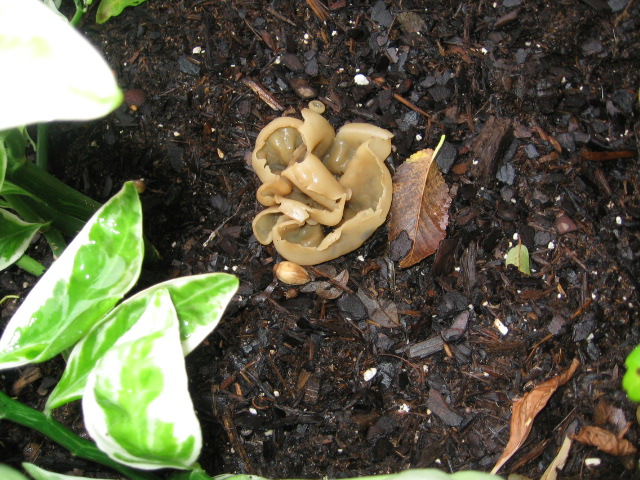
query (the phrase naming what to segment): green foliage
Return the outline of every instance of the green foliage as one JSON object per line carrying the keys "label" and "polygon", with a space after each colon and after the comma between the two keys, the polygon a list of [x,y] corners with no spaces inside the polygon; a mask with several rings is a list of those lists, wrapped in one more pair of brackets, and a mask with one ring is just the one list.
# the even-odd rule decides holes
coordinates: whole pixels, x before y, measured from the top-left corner
{"label": "green foliage", "polygon": [[119,15],[126,7],[135,6],[145,2],[147,0],[102,0],[99,5],[96,15],[96,23],[101,24],[105,22],[110,18]]}
{"label": "green foliage", "polygon": [[73,345],[86,334],[90,327],[112,308],[136,282],[141,268],[143,255],[141,217],[141,208],[135,187],[127,183],[124,188],[96,213],[81,232],[35,286],[10,321],[0,339],[0,370],[30,363],[48,360]]}
{"label": "green foliage", "polygon": [[527,247],[520,242],[516,246],[512,247],[508,252],[506,256],[505,264],[506,266],[513,265],[517,267],[520,272],[526,275],[531,275],[530,265],[529,254]]}
{"label": "green foliage", "polygon": [[110,68],[95,48],[77,31],[38,0],[0,0],[0,61],[4,72],[0,81],[0,89],[3,94],[3,107],[0,111],[0,131],[23,125],[60,119],[81,120],[97,118],[107,114],[122,102],[122,93],[118,87]]}
{"label": "green foliage", "polygon": [[[65,185],[26,160],[27,148],[36,148],[23,125],[54,120],[87,120],[106,115],[120,104],[123,96],[109,67],[97,50],[71,26],[52,10],[56,6],[50,0],[48,9],[40,0],[0,0],[0,63],[3,67],[3,74],[0,78],[0,89],[3,101],[0,111],[0,206],[1,210],[0,235],[2,242],[0,270],[22,258],[31,239],[39,230],[43,232],[55,255],[60,255],[65,245],[64,235],[71,236],[76,234],[84,223],[100,205]],[[45,158],[44,139],[39,137],[37,155],[41,160]],[[35,265],[27,267],[31,273],[38,274],[42,271]],[[22,261],[19,265],[25,267],[35,262]]]}
{"label": "green foliage", "polygon": [[148,306],[156,291],[163,289],[169,293],[178,318],[182,351],[186,355],[196,347],[215,327],[222,317],[226,305],[235,291],[236,279],[230,275],[214,274],[205,274],[174,279],[151,287],[126,300],[110,312],[83,337],[74,348],[69,356],[67,366],[58,384],[49,397],[46,408],[49,411],[73,400],[81,398],[89,374],[108,349],[112,347],[135,323]]}
{"label": "green foliage", "polygon": [[[189,395],[184,357],[213,330],[238,287],[238,279],[231,275],[216,273],[176,279],[148,288],[114,308],[115,304],[136,284],[141,269],[143,250],[141,205],[134,184],[130,182],[93,215],[64,252],[39,281],[10,320],[0,340],[0,370],[49,359],[74,345],[67,370],[49,402],[48,409],[82,397],[85,426],[100,449],[115,461],[141,469],[188,468],[197,460],[202,444],[200,427]],[[11,414],[12,403],[4,399],[4,404],[0,403],[0,418],[14,419]],[[56,426],[52,430],[58,434],[61,428]]]}
{"label": "green foliage", "polygon": [[629,354],[625,361],[626,371],[622,381],[622,385],[630,400],[636,402],[640,402],[640,344]]}
{"label": "green foliage", "polygon": [[18,260],[24,254],[32,239],[36,235],[40,228],[44,227],[46,223],[30,223],[22,221],[20,218],[6,210],[0,208],[0,238],[2,238],[2,249],[0,252],[0,270],[4,269]]}
{"label": "green foliage", "polygon": [[0,478],[7,480],[29,480],[23,475],[17,471],[4,464],[0,464]]}
{"label": "green foliage", "polygon": [[[413,470],[408,470],[395,474],[390,474],[350,479],[344,480],[501,480],[500,476],[474,471],[466,471],[454,473],[447,473],[433,469],[415,469]],[[270,480],[260,476],[244,474],[233,475],[227,474],[211,477],[201,470],[197,469],[186,472],[176,472],[169,477],[169,480]],[[52,473],[28,463],[23,463],[23,468],[36,480],[89,480],[84,477],[73,477],[60,474]],[[0,464],[0,473],[6,472],[7,476],[1,478],[8,480],[28,480],[23,475],[7,467]],[[5,467],[4,472],[1,467]]]}

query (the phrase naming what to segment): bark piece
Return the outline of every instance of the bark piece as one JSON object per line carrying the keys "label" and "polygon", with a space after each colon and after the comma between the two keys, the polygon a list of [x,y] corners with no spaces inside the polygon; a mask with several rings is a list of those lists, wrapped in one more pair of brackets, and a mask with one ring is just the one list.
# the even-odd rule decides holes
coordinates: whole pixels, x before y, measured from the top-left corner
{"label": "bark piece", "polygon": [[411,358],[424,357],[429,356],[442,350],[444,341],[440,335],[437,335],[421,342],[419,342],[409,346],[402,350],[407,352],[408,357]]}
{"label": "bark piece", "polygon": [[463,420],[463,417],[450,408],[439,391],[433,388],[429,392],[427,407],[447,425],[449,426],[456,427],[460,426]]}
{"label": "bark piece", "polygon": [[498,166],[502,157],[509,146],[513,138],[513,129],[511,120],[506,118],[500,118],[491,116],[479,134],[474,140],[470,148],[471,152],[470,158],[472,166],[470,173],[472,177],[477,179],[481,185],[486,185],[495,177]]}

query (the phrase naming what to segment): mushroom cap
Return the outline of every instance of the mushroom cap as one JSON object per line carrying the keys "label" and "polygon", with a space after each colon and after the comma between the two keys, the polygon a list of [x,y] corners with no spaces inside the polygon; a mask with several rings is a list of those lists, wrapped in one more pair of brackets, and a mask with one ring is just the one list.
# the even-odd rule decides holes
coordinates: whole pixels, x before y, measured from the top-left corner
{"label": "mushroom cap", "polygon": [[344,125],[337,134],[323,116],[305,108],[302,112],[303,121],[288,117],[276,119],[265,127],[258,136],[251,163],[263,184],[258,190],[257,199],[268,208],[259,213],[252,222],[254,234],[260,243],[267,244],[272,243],[283,258],[303,265],[312,265],[329,261],[359,248],[385,220],[390,208],[392,195],[392,179],[384,161],[391,151],[391,133],[376,126],[360,123]]}

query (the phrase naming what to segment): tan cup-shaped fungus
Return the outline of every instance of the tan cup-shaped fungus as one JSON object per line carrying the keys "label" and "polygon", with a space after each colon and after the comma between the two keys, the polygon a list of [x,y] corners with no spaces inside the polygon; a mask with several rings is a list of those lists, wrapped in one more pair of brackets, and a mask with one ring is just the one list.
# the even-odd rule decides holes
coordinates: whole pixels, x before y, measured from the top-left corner
{"label": "tan cup-shaped fungus", "polygon": [[324,117],[311,109],[302,109],[303,121],[287,117],[278,118],[266,126],[258,136],[252,158],[252,165],[263,184],[257,192],[258,201],[267,208],[257,215],[252,224],[255,237],[263,244],[273,243],[281,257],[301,265],[314,265],[334,259],[360,247],[385,220],[390,208],[392,195],[392,180],[384,161],[391,151],[391,133],[376,126],[360,123],[347,124],[336,133]]}

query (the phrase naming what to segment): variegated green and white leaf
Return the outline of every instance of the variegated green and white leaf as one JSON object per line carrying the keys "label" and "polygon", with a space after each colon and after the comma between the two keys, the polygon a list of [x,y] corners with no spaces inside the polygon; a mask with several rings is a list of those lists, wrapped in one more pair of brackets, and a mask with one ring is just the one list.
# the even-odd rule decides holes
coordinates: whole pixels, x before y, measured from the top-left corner
{"label": "variegated green and white leaf", "polygon": [[168,290],[160,289],[155,291],[145,310],[139,319],[103,356],[89,375],[82,402],[85,426],[98,447],[115,461],[137,468],[147,470],[163,468],[188,469],[196,460],[202,446],[201,432],[188,391],[187,377],[180,338],[177,315]]}
{"label": "variegated green and white leaf", "polygon": [[83,337],[73,349],[62,377],[47,401],[46,410],[50,411],[66,403],[80,398],[89,373],[108,349],[136,323],[158,289],[166,289],[169,293],[178,316],[183,355],[188,354],[217,326],[229,302],[238,288],[238,280],[235,276],[223,273],[213,273],[173,279],[148,288],[123,302],[110,312]]}
{"label": "variegated green and white leaf", "polygon": [[19,259],[24,253],[28,247],[31,241],[41,227],[47,224],[39,223],[31,223],[25,222],[15,215],[5,210],[0,208],[0,270],[5,269]]}
{"label": "variegated green and white leaf", "polygon": [[4,73],[0,78],[0,91],[4,92],[0,114],[0,130],[22,125],[54,120],[71,119],[83,120],[95,118],[105,115],[117,107],[122,101],[123,96],[108,65],[97,50],[76,30],[65,20],[54,13],[39,0],[0,0],[0,62]]}
{"label": "variegated green and white leaf", "polygon": [[136,282],[140,272],[143,257],[142,216],[140,200],[133,184],[127,182],[123,189],[98,210],[59,258],[48,270],[34,287],[9,322],[0,340],[0,369],[10,368],[29,363],[45,361],[73,345],[107,312],[113,307]]}

